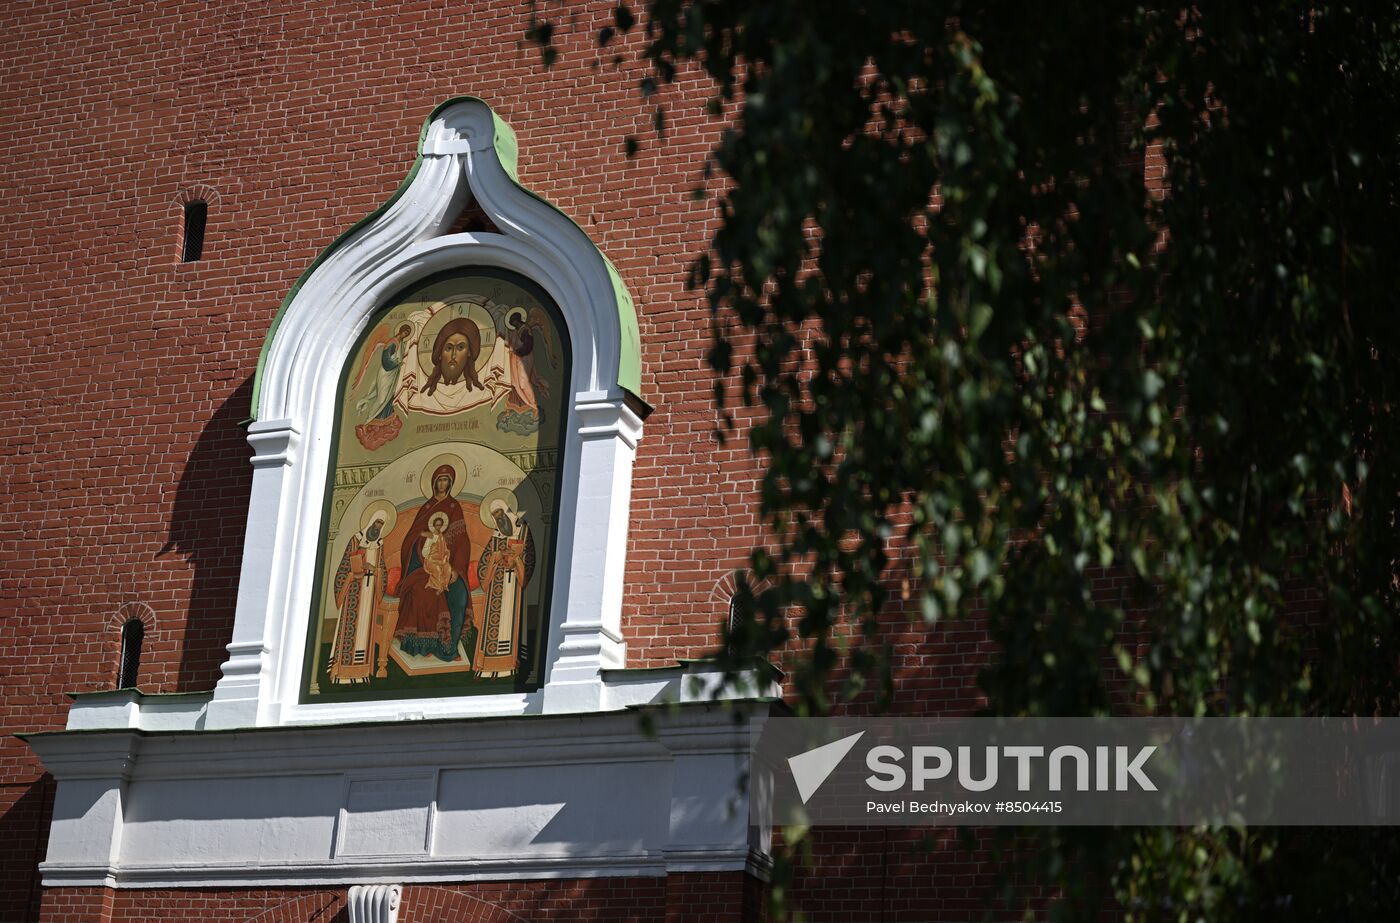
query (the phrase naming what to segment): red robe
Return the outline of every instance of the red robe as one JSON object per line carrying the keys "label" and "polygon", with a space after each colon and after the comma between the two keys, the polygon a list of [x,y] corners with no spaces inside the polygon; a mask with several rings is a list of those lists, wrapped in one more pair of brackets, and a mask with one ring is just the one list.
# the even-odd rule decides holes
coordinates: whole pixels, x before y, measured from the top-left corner
{"label": "red robe", "polygon": [[[453,620],[446,593],[429,587],[429,573],[422,566],[422,547],[430,518],[438,512],[445,512],[449,518],[444,534],[453,571],[462,580],[468,593],[466,607],[470,608],[469,593],[472,582],[468,577],[472,566],[471,543],[467,531],[462,506],[455,498],[448,496],[441,499],[430,499],[419,508],[401,549],[401,577],[397,589],[400,605],[396,634],[437,635],[445,644],[451,640]],[[470,620],[470,614],[458,612],[458,627]]]}

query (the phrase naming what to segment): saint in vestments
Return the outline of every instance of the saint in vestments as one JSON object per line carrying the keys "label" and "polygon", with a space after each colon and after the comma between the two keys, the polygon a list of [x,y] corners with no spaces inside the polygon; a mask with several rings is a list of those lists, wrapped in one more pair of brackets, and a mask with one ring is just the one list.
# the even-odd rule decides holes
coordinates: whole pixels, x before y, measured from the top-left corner
{"label": "saint in vestments", "polygon": [[331,652],[329,679],[334,684],[367,682],[373,668],[372,647],[374,643],[373,629],[377,613],[385,594],[387,575],[382,533],[386,520],[385,514],[377,513],[363,530],[353,535],[348,542],[335,576],[333,587],[339,617]]}
{"label": "saint in vestments", "polygon": [[510,674],[518,670],[521,651],[525,590],[534,572],[535,554],[533,538],[523,513],[513,513],[505,499],[490,501],[488,509],[495,523],[495,532],[485,547],[478,563],[478,572],[484,597],[478,654],[473,665],[481,676],[490,677]]}

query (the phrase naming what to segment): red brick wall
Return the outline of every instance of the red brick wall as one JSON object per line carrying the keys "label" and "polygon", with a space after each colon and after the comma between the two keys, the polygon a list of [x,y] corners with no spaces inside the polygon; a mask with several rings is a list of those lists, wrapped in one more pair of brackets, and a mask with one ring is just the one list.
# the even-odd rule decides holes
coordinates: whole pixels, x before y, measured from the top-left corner
{"label": "red brick wall", "polygon": [[[637,465],[625,614],[632,664],[649,666],[707,650],[728,601],[711,592],[754,537],[746,495],[749,463],[712,445],[705,314],[683,287],[685,262],[708,235],[709,209],[686,195],[718,130],[704,119],[698,82],[666,94],[672,110],[667,140],[647,140],[635,161],[623,158],[623,136],[647,132],[651,113],[636,91],[643,65],[598,54],[592,26],[613,4],[570,5],[561,64],[546,74],[523,42],[524,6],[499,2],[248,2],[74,3],[18,0],[7,4],[0,39],[0,175],[6,227],[0,242],[0,325],[9,369],[0,392],[0,720],[0,920],[23,912],[37,835],[40,768],[12,732],[61,727],[70,691],[113,687],[121,617],[136,610],[149,618],[141,685],[147,691],[203,690],[213,685],[230,634],[250,479],[243,430],[258,351],[281,298],[322,247],[392,194],[413,161],[418,131],[430,108],[456,93],[482,96],[519,134],[523,180],[577,219],[614,261],[636,297],[644,346],[644,396],[656,406]],[[210,201],[204,260],[179,264],[180,204],[196,194]]]}
{"label": "red brick wall", "polygon": [[[752,463],[712,445],[706,314],[682,288],[686,258],[707,238],[709,207],[686,196],[717,131],[701,114],[698,82],[666,94],[673,109],[666,141],[648,140],[633,162],[621,156],[623,135],[646,132],[650,113],[635,90],[641,64],[615,68],[596,52],[588,24],[611,8],[597,2],[564,37],[563,63],[547,74],[523,42],[524,11],[510,3],[315,3],[9,4],[1,43],[5,96],[1,153],[7,208],[1,289],[14,384],[4,392],[6,601],[24,637],[6,637],[6,705],[33,706],[31,726],[57,723],[64,705],[57,691],[109,687],[115,672],[114,612],[137,603],[154,612],[142,685],[153,690],[207,689],[216,678],[232,615],[249,480],[242,430],[257,353],[281,298],[322,247],[391,194],[412,162],[418,129],[431,106],[457,93],[480,94],[511,122],[520,136],[523,180],[578,220],[617,264],[639,304],[645,356],[644,396],[656,405],[637,468],[626,612],[634,662],[645,665],[705,651],[725,603],[711,592],[753,539],[747,494]],[[195,189],[211,199],[204,261],[178,263],[180,205]],[[36,665],[35,653],[69,654]]]}
{"label": "red brick wall", "polygon": [[[739,441],[715,445],[707,310],[684,286],[687,262],[713,231],[713,208],[688,196],[719,128],[703,115],[705,84],[696,78],[664,91],[669,133],[660,142],[650,134],[651,110],[635,89],[646,68],[633,60],[642,37],[634,32],[621,67],[597,50],[592,26],[608,15],[612,1],[545,6],[562,23],[560,64],[547,74],[522,38],[527,13],[520,2],[445,0],[377,4],[356,0],[89,2],[9,0],[0,39],[0,193],[6,206],[0,248],[0,329],[8,371],[0,380],[0,876],[0,921],[35,919],[35,858],[43,853],[51,794],[37,761],[12,733],[61,727],[71,692],[113,687],[121,623],[132,616],[147,622],[141,688],[158,692],[211,689],[230,635],[250,481],[244,430],[258,350],[282,297],[322,248],[391,195],[413,162],[418,129],[432,106],[457,93],[484,97],[519,133],[522,180],[575,218],[614,261],[637,301],[643,348],[643,396],[654,405],[635,469],[624,622],[631,665],[647,667],[706,652],[727,609],[728,575],[761,536],[754,510],[756,466]],[[739,919],[759,904],[755,885],[673,878],[473,887],[469,893],[535,919]],[[295,899],[302,920],[328,892],[171,892],[162,896],[65,889],[44,897],[43,920],[244,919]],[[975,708],[972,680],[987,647],[975,624],[934,643],[921,626],[892,626],[903,713]],[[179,263],[181,204],[197,196],[210,202],[204,260]],[[446,909],[449,891],[414,888],[405,898],[416,919],[468,919]],[[807,886],[838,901],[844,873],[809,875]],[[634,161],[621,155],[628,133],[644,141]]]}
{"label": "red brick wall", "polygon": [[[756,923],[760,920],[761,884],[743,873],[686,873],[666,877],[610,878],[530,882],[496,882],[450,885],[409,885],[404,888],[399,916],[400,923],[532,923],[548,921],[627,923]],[[75,888],[46,890],[40,920],[49,923],[346,923],[344,888],[198,890],[121,890]]]}

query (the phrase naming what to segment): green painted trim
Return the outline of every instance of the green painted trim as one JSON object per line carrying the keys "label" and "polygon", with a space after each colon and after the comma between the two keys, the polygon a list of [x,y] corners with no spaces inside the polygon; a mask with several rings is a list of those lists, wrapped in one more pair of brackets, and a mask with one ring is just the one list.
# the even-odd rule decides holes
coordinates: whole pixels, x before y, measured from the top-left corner
{"label": "green painted trim", "polygon": [[[409,172],[390,198],[338,236],[325,248],[299,277],[282,301],[262,345],[254,375],[249,423],[259,418],[262,382],[268,351],[288,307],[313,272],[356,233],[377,219],[405,193],[415,178],[423,162],[422,148],[432,121],[445,109],[458,103],[475,102],[485,105],[492,116],[494,127],[493,145],[503,169],[519,189],[552,209],[570,221],[588,238],[587,232],[569,216],[542,196],[526,188],[519,180],[518,167],[519,146],[514,131],[483,99],[464,95],[450,98],[432,109],[421,127],[417,145],[418,153]],[[612,283],[621,334],[618,376],[619,386],[640,399],[641,355],[639,327],[633,300],[612,262],[599,250]]]}
{"label": "green painted trim", "polygon": [[143,692],[137,687],[126,687],[114,690],[74,691],[62,693],[71,700],[91,701],[114,698],[167,701],[175,699],[211,699],[213,691],[191,692]]}
{"label": "green painted trim", "polygon": [[[770,680],[780,682],[786,677],[787,673],[775,664],[765,658],[755,655],[746,666],[758,673],[763,674]],[[717,663],[717,657],[707,657],[679,659],[677,663],[688,670],[691,666],[712,667]]]}
{"label": "green painted trim", "polygon": [[613,286],[619,319],[620,333],[620,345],[618,379],[620,386],[646,404],[641,395],[641,350],[639,326],[633,300],[614,264],[601,252]]}
{"label": "green painted trim", "polygon": [[677,664],[660,666],[642,667],[603,668],[599,672],[605,677],[617,677],[646,676],[669,672],[679,677],[682,673],[682,666]]}
{"label": "green painted trim", "polygon": [[[261,348],[253,380],[249,423],[259,418],[262,380],[269,349],[289,305],[313,272],[355,233],[375,220],[406,192],[420,168],[423,158],[420,150],[409,172],[391,197],[373,211],[335,238],[315,259],[299,277],[282,301],[274,318]],[[421,150],[422,136],[421,131],[419,145]]]}
{"label": "green painted trim", "polygon": [[[742,711],[747,712],[746,706],[767,706],[771,709],[776,708],[790,712],[783,698],[767,696],[754,696],[752,697],[725,699],[710,699],[686,701],[663,701],[625,706],[621,711],[638,712],[670,712],[685,709],[699,709],[710,710],[721,708],[734,713]],[[745,713],[745,717],[752,716]]]}
{"label": "green painted trim", "polygon": [[[605,265],[612,285],[620,330],[620,345],[618,383],[624,389],[640,399],[641,358],[640,333],[633,299],[615,266],[601,250],[597,250]],[[570,216],[541,195],[523,186],[518,175],[518,143],[513,129],[491,109],[495,129],[494,145],[500,162],[512,180],[519,189],[564,217],[591,241],[591,236]],[[473,97],[458,97],[438,107],[429,121],[442,109],[456,102],[467,100],[483,101]]]}

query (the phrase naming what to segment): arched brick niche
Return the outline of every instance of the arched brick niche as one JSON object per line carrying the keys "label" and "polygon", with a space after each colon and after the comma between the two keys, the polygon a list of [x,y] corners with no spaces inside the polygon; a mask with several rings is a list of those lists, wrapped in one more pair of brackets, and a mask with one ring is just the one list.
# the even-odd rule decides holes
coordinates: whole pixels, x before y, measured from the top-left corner
{"label": "arched brick niche", "polygon": [[[483,101],[464,97],[437,107],[422,131],[419,160],[398,194],[324,253],[289,294],[265,344],[254,386],[254,420],[249,429],[254,477],[233,637],[208,714],[207,727],[257,726],[428,717],[523,714],[613,707],[604,673],[627,666],[621,609],[632,465],[646,410],[638,395],[641,367],[636,318],[630,296],[615,270],[576,223],[517,183],[514,133]],[[415,696],[412,702],[307,702],[304,695],[308,620],[317,586],[319,524],[333,463],[331,448],[339,409],[337,386],[348,359],[396,292],[464,267],[509,274],[527,281],[558,308],[571,350],[558,483],[563,485],[554,515],[557,553],[545,613],[543,685],[538,691],[479,696]],[[459,216],[469,210],[481,212],[480,230],[455,230]]]}

